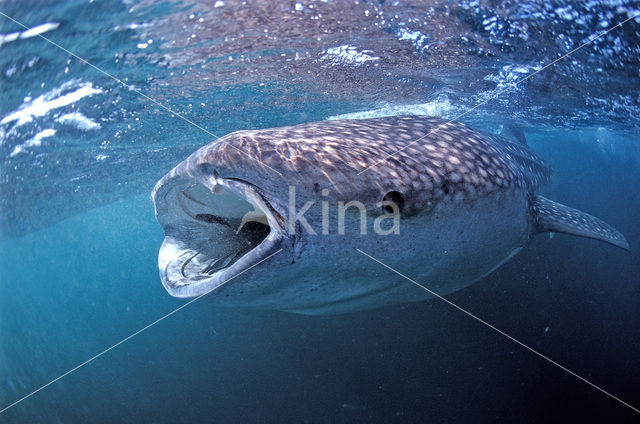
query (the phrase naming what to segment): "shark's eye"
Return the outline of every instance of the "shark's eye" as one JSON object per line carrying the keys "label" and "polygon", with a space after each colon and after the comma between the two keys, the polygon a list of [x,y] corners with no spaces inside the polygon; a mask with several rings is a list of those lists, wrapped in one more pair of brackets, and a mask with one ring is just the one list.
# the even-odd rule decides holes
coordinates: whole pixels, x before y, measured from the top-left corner
{"label": "shark's eye", "polygon": [[[383,198],[383,203],[382,207],[384,212],[391,214],[403,211],[404,199],[402,193],[395,191],[391,191],[386,194]],[[396,207],[395,207],[390,203],[394,203]]]}

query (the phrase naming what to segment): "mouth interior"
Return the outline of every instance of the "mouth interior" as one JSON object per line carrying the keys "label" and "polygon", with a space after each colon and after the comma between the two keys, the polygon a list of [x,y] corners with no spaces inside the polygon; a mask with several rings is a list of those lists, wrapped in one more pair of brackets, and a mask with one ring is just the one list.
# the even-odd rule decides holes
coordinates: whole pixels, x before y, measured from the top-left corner
{"label": "mouth interior", "polygon": [[159,259],[165,268],[165,283],[172,288],[191,284],[212,278],[217,273],[229,268],[258,246],[267,238],[271,231],[265,212],[240,195],[226,187],[218,186],[213,191],[196,181],[174,187],[168,195],[168,212],[165,217],[168,222],[164,225],[165,241],[161,249]]}

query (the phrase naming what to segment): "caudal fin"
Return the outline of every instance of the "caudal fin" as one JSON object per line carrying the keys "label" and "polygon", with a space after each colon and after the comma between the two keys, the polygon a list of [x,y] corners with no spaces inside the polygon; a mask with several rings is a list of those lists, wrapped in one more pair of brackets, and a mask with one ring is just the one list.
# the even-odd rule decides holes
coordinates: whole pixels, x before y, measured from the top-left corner
{"label": "caudal fin", "polygon": [[588,214],[537,195],[533,204],[533,210],[536,226],[535,230],[537,233],[544,232],[556,232],[596,239],[607,242],[619,247],[629,250],[629,245],[624,236],[614,228],[599,219]]}

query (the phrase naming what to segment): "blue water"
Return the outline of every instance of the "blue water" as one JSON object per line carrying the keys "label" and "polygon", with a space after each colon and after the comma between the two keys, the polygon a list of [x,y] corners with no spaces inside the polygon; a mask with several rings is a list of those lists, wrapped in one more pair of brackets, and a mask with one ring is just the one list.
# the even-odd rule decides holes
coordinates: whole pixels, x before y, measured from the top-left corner
{"label": "blue water", "polygon": [[[600,217],[623,232],[632,247],[629,253],[595,241],[560,235],[535,237],[522,252],[484,280],[447,298],[637,408],[640,404],[640,283],[640,229],[637,224],[640,188],[640,23],[634,19],[521,84],[512,84],[598,33],[640,12],[639,2],[435,2],[266,2],[250,6],[239,2],[61,1],[0,1],[0,10],[126,83],[219,136],[234,130],[293,124],[340,116],[363,117],[394,113],[422,113],[451,118],[496,95],[460,120],[491,131],[510,119],[525,129],[530,146],[554,168],[552,198]],[[0,414],[0,422],[551,422],[563,419],[618,422],[638,420],[637,413],[441,301],[421,302],[344,315],[311,317],[272,311],[240,311],[216,308],[204,297]],[[163,234],[154,217],[148,194],[158,178],[213,136],[168,113],[165,109],[0,16],[0,410],[186,303],[168,296],[159,281],[156,260]]]}

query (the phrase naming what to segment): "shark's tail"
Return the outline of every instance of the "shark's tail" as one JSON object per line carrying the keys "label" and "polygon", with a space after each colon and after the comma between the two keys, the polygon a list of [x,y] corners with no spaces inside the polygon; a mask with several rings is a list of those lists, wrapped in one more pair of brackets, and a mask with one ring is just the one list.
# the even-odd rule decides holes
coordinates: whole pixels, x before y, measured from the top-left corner
{"label": "shark's tail", "polygon": [[533,212],[535,223],[534,231],[537,233],[544,232],[557,232],[596,239],[607,242],[619,247],[629,250],[629,245],[625,238],[619,231],[599,219],[588,214],[542,197],[543,196],[536,196],[533,203]]}

